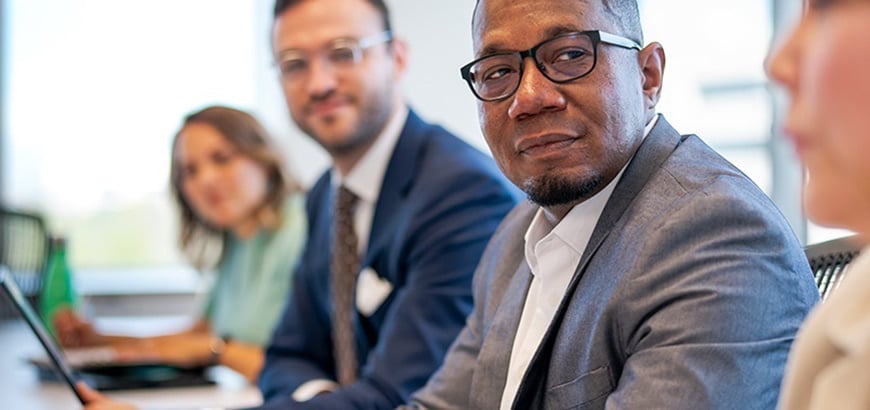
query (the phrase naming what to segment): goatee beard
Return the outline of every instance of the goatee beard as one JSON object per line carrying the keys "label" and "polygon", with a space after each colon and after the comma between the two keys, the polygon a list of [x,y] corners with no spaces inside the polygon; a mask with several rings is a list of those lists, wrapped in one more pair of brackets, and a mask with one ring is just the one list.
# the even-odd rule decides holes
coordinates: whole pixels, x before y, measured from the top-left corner
{"label": "goatee beard", "polygon": [[530,201],[544,207],[549,207],[582,202],[584,200],[589,198],[593,193],[597,191],[603,180],[599,174],[591,177],[574,179],[554,177],[549,176],[527,179],[523,185],[523,189]]}

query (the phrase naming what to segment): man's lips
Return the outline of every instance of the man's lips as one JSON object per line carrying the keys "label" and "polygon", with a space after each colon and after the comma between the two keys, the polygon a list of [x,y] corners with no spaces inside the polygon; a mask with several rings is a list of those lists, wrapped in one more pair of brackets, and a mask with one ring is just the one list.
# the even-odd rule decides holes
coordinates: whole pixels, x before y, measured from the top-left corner
{"label": "man's lips", "polygon": [[568,134],[550,133],[541,135],[524,137],[519,140],[516,145],[516,150],[521,154],[533,154],[537,152],[561,148],[571,144],[579,138]]}
{"label": "man's lips", "polygon": [[321,115],[330,114],[334,112],[342,107],[346,105],[344,101],[335,99],[313,102],[309,106],[309,113],[316,115]]}

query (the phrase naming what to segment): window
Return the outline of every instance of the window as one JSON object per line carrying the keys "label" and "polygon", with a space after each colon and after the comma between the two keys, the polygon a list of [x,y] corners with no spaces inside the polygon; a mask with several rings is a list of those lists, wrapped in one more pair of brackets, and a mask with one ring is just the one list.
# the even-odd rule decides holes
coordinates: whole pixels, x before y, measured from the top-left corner
{"label": "window", "polygon": [[210,103],[225,103],[249,109],[255,99],[254,42],[266,45],[267,39],[254,27],[256,10],[251,3],[234,0],[207,0],[120,2],[113,0],[6,0],[4,4],[4,108],[3,151],[4,200],[15,206],[44,212],[53,231],[70,237],[71,265],[84,267],[182,264],[176,243],[174,206],[168,193],[170,142],[184,114]]}
{"label": "window", "polygon": [[779,128],[775,114],[787,101],[784,95],[772,91],[764,70],[764,63],[776,29],[788,29],[800,10],[800,3],[792,0],[739,0],[718,3],[689,0],[641,0],[640,5],[646,40],[662,42],[666,52],[666,65],[663,96],[658,108],[681,133],[695,133],[743,171],[774,200],[789,220],[799,237],[807,243],[814,243],[845,235],[850,232],[822,228],[807,222],[802,212],[800,186],[801,182],[799,165],[790,145],[776,134]]}
{"label": "window", "polygon": [[[737,0],[719,4],[689,0],[647,0],[642,2],[642,16],[645,26],[645,41],[659,41],[665,47],[666,65],[663,96],[658,108],[681,133],[695,133],[741,169],[770,195],[774,183],[771,172],[772,166],[768,148],[772,117],[772,102],[767,91],[763,65],[772,31],[771,3],[754,0]],[[735,27],[734,21],[740,21],[739,28]]]}

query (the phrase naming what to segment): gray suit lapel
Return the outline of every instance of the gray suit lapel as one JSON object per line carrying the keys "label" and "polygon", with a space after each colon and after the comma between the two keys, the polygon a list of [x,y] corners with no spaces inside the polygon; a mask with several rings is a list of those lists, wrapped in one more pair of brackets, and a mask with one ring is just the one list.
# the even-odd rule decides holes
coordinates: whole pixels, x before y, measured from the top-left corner
{"label": "gray suit lapel", "polygon": [[[665,120],[664,116],[660,116],[656,124],[639,148],[608,201],[586,247],[568,289],[573,289],[591,258],[634,199],[677,146],[681,138],[678,132]],[[566,297],[559,309],[564,308]]]}
{"label": "gray suit lapel", "polygon": [[495,315],[493,315],[494,321],[489,328],[478,355],[478,365],[472,383],[472,394],[470,398],[471,408],[490,408],[500,401],[505,385],[513,343],[522,313],[523,308],[532,277],[530,269],[523,259],[510,281]]}

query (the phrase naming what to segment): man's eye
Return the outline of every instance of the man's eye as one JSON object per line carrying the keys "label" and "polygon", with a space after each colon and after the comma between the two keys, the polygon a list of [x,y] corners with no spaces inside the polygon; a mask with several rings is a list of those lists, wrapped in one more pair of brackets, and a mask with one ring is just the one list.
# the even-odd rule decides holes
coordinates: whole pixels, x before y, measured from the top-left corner
{"label": "man's eye", "polygon": [[291,75],[300,73],[304,71],[307,67],[307,61],[303,59],[299,58],[295,58],[291,59],[287,59],[283,60],[279,63],[279,67],[282,74],[287,75]]}
{"label": "man's eye", "polygon": [[329,60],[334,63],[350,63],[355,61],[355,54],[354,49],[350,47],[345,47],[343,46],[334,48],[329,51]]}
{"label": "man's eye", "polygon": [[501,79],[515,71],[512,67],[506,65],[502,65],[489,68],[482,72],[480,77],[483,82],[489,81],[493,81]]}
{"label": "man's eye", "polygon": [[584,58],[590,55],[588,51],[584,49],[580,48],[569,49],[561,50],[555,54],[552,60],[552,63],[555,64],[563,62],[568,62]]}

